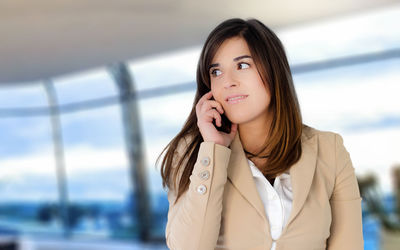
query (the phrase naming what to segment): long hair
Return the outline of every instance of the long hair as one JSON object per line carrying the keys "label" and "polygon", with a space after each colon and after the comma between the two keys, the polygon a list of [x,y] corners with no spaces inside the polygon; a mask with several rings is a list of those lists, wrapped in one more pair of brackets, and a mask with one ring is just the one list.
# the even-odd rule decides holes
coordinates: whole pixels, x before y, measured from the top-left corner
{"label": "long hair", "polygon": [[256,155],[266,151],[269,156],[267,164],[261,167],[262,172],[267,179],[274,178],[288,169],[299,160],[302,152],[301,145],[301,136],[303,127],[301,113],[292,78],[291,72],[283,45],[275,33],[261,22],[253,18],[245,20],[238,18],[233,18],[224,21],[212,30],[206,40],[201,52],[198,62],[196,75],[197,87],[192,109],[181,130],[164,149],[158,158],[157,162],[165,150],[167,150],[161,166],[161,172],[163,188],[167,186],[169,190],[173,189],[177,196],[175,203],[184,192],[188,189],[192,172],[197,159],[199,148],[203,139],[197,125],[196,104],[202,96],[211,90],[210,77],[208,70],[213,58],[221,44],[227,39],[235,37],[241,37],[246,41],[258,71],[266,88],[269,88],[271,94],[270,109],[273,116],[270,128],[265,128],[269,135],[267,140]]}

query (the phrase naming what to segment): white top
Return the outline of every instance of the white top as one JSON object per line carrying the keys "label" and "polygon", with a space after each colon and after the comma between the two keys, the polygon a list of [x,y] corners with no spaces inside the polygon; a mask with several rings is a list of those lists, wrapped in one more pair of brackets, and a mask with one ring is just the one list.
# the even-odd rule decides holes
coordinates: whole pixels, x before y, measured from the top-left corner
{"label": "white top", "polygon": [[275,250],[276,246],[276,241],[279,237],[289,218],[292,206],[292,189],[290,176],[288,171],[276,177],[274,181],[273,187],[270,182],[266,179],[262,173],[255,165],[251,160],[247,159],[249,163],[257,189],[260,195],[262,201],[264,205],[265,212],[267,216],[270,226],[271,236],[274,241],[272,245],[271,250]]}

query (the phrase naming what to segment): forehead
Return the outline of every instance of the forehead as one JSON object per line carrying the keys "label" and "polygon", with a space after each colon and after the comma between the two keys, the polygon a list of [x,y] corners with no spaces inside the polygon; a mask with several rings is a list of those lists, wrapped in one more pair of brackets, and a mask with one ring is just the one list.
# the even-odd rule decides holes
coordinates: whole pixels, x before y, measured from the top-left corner
{"label": "forehead", "polygon": [[221,44],[213,58],[212,63],[218,63],[223,60],[231,60],[236,57],[238,56],[245,55],[245,54],[250,55],[250,52],[247,43],[243,38],[239,37],[233,37],[235,38],[230,38],[226,40]]}

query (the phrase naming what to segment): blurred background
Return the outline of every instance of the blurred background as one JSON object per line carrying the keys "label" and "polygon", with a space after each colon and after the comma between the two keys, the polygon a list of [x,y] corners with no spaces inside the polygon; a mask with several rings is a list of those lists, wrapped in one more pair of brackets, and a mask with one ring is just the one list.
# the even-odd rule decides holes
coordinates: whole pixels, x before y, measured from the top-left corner
{"label": "blurred background", "polygon": [[301,107],[304,123],[321,130],[333,131],[341,134],[356,171],[362,197],[364,249],[399,249],[400,237],[400,2],[387,0],[317,1],[313,0],[291,1],[190,1],[164,0],[130,1],[124,0],[38,1],[2,0],[0,6],[0,249],[42,250],[99,249],[166,249],[165,238],[168,204],[166,193],[162,187],[159,167],[155,161],[162,150],[181,128],[192,107],[196,87],[195,78],[197,61],[203,44],[210,31],[223,20],[234,17],[258,19],[275,31],[285,46]]}

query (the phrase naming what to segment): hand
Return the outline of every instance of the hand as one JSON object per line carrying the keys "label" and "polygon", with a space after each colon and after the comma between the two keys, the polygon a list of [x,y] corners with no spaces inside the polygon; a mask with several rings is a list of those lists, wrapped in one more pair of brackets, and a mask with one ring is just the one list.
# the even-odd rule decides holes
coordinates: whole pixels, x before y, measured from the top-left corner
{"label": "hand", "polygon": [[[229,147],[235,136],[237,131],[237,124],[232,123],[231,130],[229,134],[217,130],[213,123],[212,123],[215,118],[217,126],[221,126],[221,116],[224,112],[222,105],[218,102],[214,100],[209,100],[212,96],[212,92],[210,91],[201,97],[196,105],[197,124],[204,141],[212,141],[216,143],[224,146]],[[215,107],[217,109],[212,109]]]}

